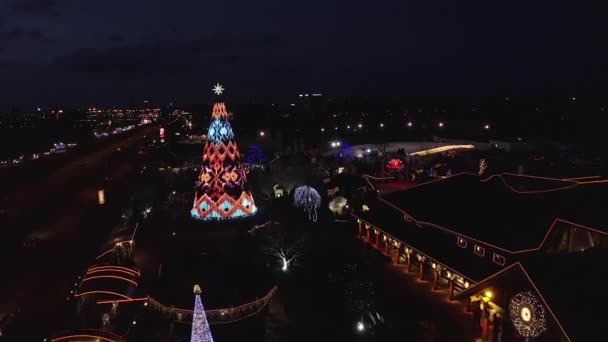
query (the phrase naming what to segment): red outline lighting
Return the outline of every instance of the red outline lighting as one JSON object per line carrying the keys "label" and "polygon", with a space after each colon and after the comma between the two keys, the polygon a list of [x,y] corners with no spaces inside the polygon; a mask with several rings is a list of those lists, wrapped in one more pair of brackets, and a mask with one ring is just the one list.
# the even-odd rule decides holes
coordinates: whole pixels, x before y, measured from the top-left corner
{"label": "red outline lighting", "polygon": [[90,291],[82,293],[75,294],[74,297],[78,297],[90,294],[106,294],[115,295],[127,299],[131,300],[132,298],[122,294],[110,291],[96,290],[92,290],[94,291]]}
{"label": "red outline lighting", "polygon": [[133,269],[121,266],[107,265],[104,265],[100,266],[95,266],[91,267],[87,270],[87,274],[102,271],[113,271],[133,274],[134,275],[140,276],[140,271]]}
{"label": "red outline lighting", "polygon": [[493,253],[493,262],[499,265],[504,266],[506,262],[506,258],[503,256],[499,254],[495,253]]}
{"label": "red outline lighting", "polygon": [[52,337],[51,342],[62,341],[71,339],[76,338],[93,338],[98,340],[96,341],[105,342],[117,342],[117,340],[111,339],[104,337],[94,335],[82,334],[75,334],[73,335],[64,336],[57,338],[53,338]]}
{"label": "red outline lighting", "polygon": [[462,248],[466,248],[468,244],[466,239],[463,238],[459,236],[458,238],[457,236],[457,245]]}
{"label": "red outline lighting", "polygon": [[138,283],[134,281],[133,280],[118,276],[110,275],[102,275],[98,276],[90,276],[83,279],[82,282],[83,284],[86,280],[87,281],[95,279],[102,279],[109,278],[123,280],[130,283],[135,286],[137,287],[138,285]]}
{"label": "red outline lighting", "polygon": [[474,249],[474,253],[480,256],[484,256],[485,254],[485,248],[479,245],[475,245],[473,251]]}

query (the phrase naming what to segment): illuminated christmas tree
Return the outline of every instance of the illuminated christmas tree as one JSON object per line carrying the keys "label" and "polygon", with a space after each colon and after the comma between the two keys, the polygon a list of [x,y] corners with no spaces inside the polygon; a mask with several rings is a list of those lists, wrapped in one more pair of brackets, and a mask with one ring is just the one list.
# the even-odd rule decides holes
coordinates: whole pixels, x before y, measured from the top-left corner
{"label": "illuminated christmas tree", "polygon": [[[219,220],[239,218],[254,215],[257,211],[252,195],[248,189],[245,171],[241,164],[239,150],[235,140],[234,133],[228,120],[228,115],[224,102],[216,102],[213,106],[210,125],[208,129],[208,139],[204,149],[202,166],[196,186],[196,191],[191,215],[196,219],[205,220]],[[221,95],[224,89],[221,85],[217,84],[213,90],[217,95]]]}
{"label": "illuminated christmas tree", "polygon": [[213,342],[213,339],[202,302],[200,294],[201,294],[201,290],[198,284],[194,286],[195,302],[192,325],[191,338],[190,342]]}

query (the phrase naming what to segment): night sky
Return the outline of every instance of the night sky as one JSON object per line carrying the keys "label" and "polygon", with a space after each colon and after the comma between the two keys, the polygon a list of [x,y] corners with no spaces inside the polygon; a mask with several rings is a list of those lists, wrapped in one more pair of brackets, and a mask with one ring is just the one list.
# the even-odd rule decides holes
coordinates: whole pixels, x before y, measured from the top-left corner
{"label": "night sky", "polygon": [[320,92],[330,95],[473,95],[518,94],[579,96],[605,94],[608,89],[607,10],[577,1],[334,1],[222,0],[213,2],[200,0],[2,0],[0,4],[0,111],[12,106],[78,105],[123,103],[143,101],[189,103],[207,102],[214,81],[223,82],[232,96],[238,98],[285,98],[301,92]]}

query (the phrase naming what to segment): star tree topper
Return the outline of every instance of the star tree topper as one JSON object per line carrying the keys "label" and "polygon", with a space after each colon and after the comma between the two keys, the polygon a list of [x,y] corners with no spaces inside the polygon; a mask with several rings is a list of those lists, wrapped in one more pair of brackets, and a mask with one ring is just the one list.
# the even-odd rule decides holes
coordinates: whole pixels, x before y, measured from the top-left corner
{"label": "star tree topper", "polygon": [[221,84],[217,83],[216,83],[212,90],[216,95],[221,95],[225,89]]}

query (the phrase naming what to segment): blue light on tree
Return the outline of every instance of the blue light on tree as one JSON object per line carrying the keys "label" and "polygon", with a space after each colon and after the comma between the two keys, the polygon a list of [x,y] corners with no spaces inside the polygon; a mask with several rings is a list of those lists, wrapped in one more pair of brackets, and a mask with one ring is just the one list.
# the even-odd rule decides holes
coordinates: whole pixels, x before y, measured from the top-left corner
{"label": "blue light on tree", "polygon": [[351,145],[343,142],[341,144],[341,148],[333,152],[333,157],[337,159],[339,159],[350,160],[354,158],[354,153]]}
{"label": "blue light on tree", "polygon": [[249,165],[262,165],[267,162],[267,159],[264,154],[260,146],[255,144],[249,145],[249,149],[247,153],[247,158],[246,160]]}
{"label": "blue light on tree", "polygon": [[227,120],[222,120],[217,118],[212,121],[208,130],[208,139],[217,144],[218,144],[224,141],[233,140],[234,138],[234,134],[230,125]]}
{"label": "blue light on tree", "polygon": [[309,215],[309,219],[316,223],[317,219],[317,210],[321,204],[321,198],[318,192],[313,188],[305,185],[299,187],[295,189],[294,200],[294,207],[303,207],[308,214]]}

